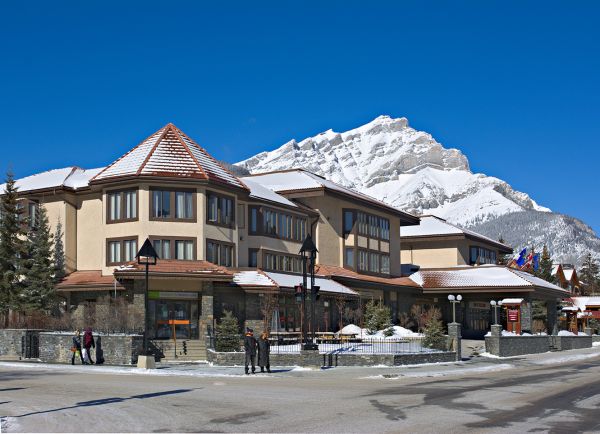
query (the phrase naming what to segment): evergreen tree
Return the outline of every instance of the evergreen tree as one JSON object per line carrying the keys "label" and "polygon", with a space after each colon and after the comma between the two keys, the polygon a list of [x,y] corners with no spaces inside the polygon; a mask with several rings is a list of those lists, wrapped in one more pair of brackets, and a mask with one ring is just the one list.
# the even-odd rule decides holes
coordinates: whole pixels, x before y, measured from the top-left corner
{"label": "evergreen tree", "polygon": [[59,220],[57,225],[56,230],[54,237],[53,266],[54,264],[54,282],[59,282],[66,276],[65,264],[64,245],[62,240],[63,234],[61,221]]}
{"label": "evergreen tree", "polygon": [[423,345],[428,348],[444,350],[446,349],[447,343],[443,325],[441,319],[441,314],[438,308],[432,308],[427,314],[428,317],[423,332],[424,336]]}
{"label": "evergreen tree", "polygon": [[377,302],[371,299],[366,305],[365,320],[365,327],[369,334],[374,334],[381,330],[385,330],[391,327],[391,312],[390,308],[384,305],[381,301]]}
{"label": "evergreen tree", "polygon": [[600,268],[598,264],[591,255],[590,251],[586,256],[583,263],[580,273],[580,278],[584,285],[585,290],[585,294],[595,294],[599,291],[600,281]]}
{"label": "evergreen tree", "polygon": [[539,267],[536,273],[537,276],[549,282],[554,283],[555,279],[552,275],[552,270],[553,264],[548,249],[546,245],[544,245],[539,264]]}
{"label": "evergreen tree", "polygon": [[27,258],[25,262],[23,283],[24,287],[21,296],[22,304],[21,308],[25,311],[48,311],[53,305],[55,300],[54,279],[54,267],[52,263],[53,242],[45,207],[37,204],[35,216],[27,241]]}
{"label": "evergreen tree", "polygon": [[216,351],[227,352],[240,351],[241,347],[240,342],[239,327],[238,320],[231,311],[223,311],[223,316],[216,327],[216,341],[215,346]]}
{"label": "evergreen tree", "polygon": [[25,233],[22,218],[23,211],[18,202],[18,193],[13,174],[9,171],[6,177],[6,183],[0,206],[0,314],[4,314],[5,322],[4,326],[8,326],[8,315],[10,310],[15,310],[19,308],[19,295],[21,287],[20,280],[20,270],[25,251],[24,239]]}

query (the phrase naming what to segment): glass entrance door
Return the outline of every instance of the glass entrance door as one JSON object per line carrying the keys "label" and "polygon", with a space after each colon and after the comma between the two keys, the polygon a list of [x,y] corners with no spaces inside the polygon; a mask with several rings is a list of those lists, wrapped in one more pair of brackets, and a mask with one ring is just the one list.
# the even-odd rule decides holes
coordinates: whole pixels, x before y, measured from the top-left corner
{"label": "glass entrance door", "polygon": [[[173,339],[174,335],[179,339],[188,339],[193,338],[192,333],[192,302],[179,300],[175,301],[169,300],[155,300],[155,321],[156,333],[155,337],[158,339]],[[197,317],[197,309],[195,311]]]}

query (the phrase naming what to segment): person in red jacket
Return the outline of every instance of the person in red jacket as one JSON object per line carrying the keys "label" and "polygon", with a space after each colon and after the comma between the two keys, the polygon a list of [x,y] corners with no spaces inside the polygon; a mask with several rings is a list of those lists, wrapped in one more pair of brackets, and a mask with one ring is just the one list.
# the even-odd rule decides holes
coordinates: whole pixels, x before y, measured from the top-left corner
{"label": "person in red jacket", "polygon": [[89,327],[85,329],[83,337],[84,356],[83,356],[85,364],[93,364],[91,353],[91,348],[95,348],[95,345],[92,332],[92,329]]}

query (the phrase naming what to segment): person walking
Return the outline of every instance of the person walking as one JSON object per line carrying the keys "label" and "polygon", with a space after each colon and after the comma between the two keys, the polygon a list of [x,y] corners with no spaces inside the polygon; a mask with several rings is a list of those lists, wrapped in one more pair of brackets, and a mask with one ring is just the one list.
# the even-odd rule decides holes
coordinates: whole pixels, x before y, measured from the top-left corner
{"label": "person walking", "polygon": [[271,373],[270,368],[270,345],[268,332],[264,331],[261,335],[258,341],[258,365],[260,368],[261,372],[266,372],[264,371],[266,367],[267,373]]}
{"label": "person walking", "polygon": [[253,375],[255,372],[255,365],[257,349],[257,342],[253,334],[253,329],[247,328],[244,340],[245,358],[245,374],[248,375],[249,373],[249,365],[251,365],[252,373]]}
{"label": "person walking", "polygon": [[93,338],[92,329],[89,327],[87,327],[84,332],[83,339],[84,355],[83,359],[86,364],[94,364],[93,360],[92,362],[91,348],[95,348],[95,343]]}
{"label": "person walking", "polygon": [[82,364],[84,364],[84,360],[82,354],[81,338],[80,331],[76,330],[74,335],[72,339],[72,345],[71,350],[72,354],[71,363],[73,366],[75,363],[75,359],[76,355],[78,355],[80,359]]}

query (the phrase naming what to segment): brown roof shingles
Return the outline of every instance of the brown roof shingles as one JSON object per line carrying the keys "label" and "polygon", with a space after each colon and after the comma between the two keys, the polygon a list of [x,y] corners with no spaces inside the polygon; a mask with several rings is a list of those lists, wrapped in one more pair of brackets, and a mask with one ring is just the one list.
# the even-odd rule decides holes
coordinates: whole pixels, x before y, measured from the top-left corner
{"label": "brown roof shingles", "polygon": [[393,276],[388,278],[384,277],[361,274],[341,267],[328,265],[317,265],[315,268],[315,274],[334,278],[336,277],[350,279],[372,283],[377,283],[389,285],[419,288],[421,287],[412,280],[406,277],[399,277]]}
{"label": "brown roof shingles", "polygon": [[[149,265],[149,272],[152,274],[173,274],[202,275],[226,277],[233,278],[233,273],[225,267],[217,265],[207,261],[201,260],[188,261],[176,260],[164,260],[158,259],[156,265]],[[145,272],[145,266],[133,261],[128,264],[115,268],[115,275],[137,274]]]}

